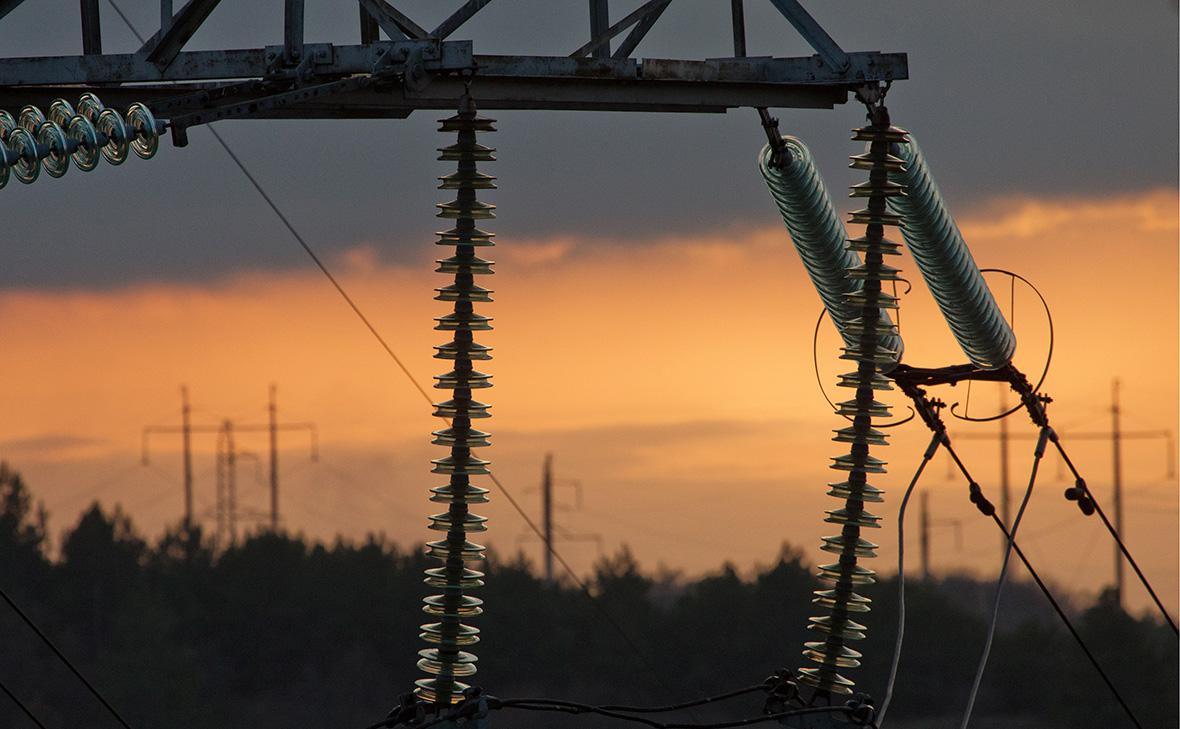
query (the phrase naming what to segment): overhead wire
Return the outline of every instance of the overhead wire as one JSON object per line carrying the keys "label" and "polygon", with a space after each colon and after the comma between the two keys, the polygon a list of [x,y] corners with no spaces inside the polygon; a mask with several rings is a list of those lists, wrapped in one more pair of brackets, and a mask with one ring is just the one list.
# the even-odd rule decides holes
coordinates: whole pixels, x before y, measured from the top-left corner
{"label": "overhead wire", "polygon": [[804,715],[826,713],[851,713],[849,707],[840,705],[808,707],[764,714],[759,716],[730,721],[706,723],[664,722],[624,713],[608,710],[603,707],[551,699],[507,699],[498,702],[497,708],[507,709],[512,708],[527,710],[582,714],[591,713],[618,720],[643,724],[654,729],[729,729],[785,719]]}
{"label": "overhead wire", "polygon": [[2,680],[0,680],[0,691],[3,691],[34,724],[40,729],[46,729],[46,727],[32,711],[27,707],[25,703],[14,694]]}
{"label": "overhead wire", "polygon": [[905,578],[904,559],[904,528],[907,505],[916,486],[923,472],[937,451],[943,436],[943,432],[935,432],[919,464],[915,473],[905,491],[899,507],[898,520],[898,625],[894,649],[882,704],[877,714],[877,725],[883,724],[885,716],[892,700],[893,692],[898,672],[904,637],[906,618]]}
{"label": "overhead wire", "polygon": [[670,705],[658,706],[603,705],[599,708],[615,711],[631,713],[665,713],[718,702],[761,691],[767,690],[768,684],[764,682],[726,692],[718,695]]}
{"label": "overhead wire", "polygon": [[[656,729],[730,729],[806,715],[844,713],[857,724],[877,729],[870,710],[866,715],[859,710],[867,705],[850,702],[843,705],[812,706],[762,714],[758,716],[728,721],[703,723],[697,722],[665,722],[623,712],[615,708],[557,699],[537,698],[503,699],[487,696],[471,697],[452,710],[429,721],[414,724],[394,714],[379,722],[370,725],[365,729],[380,729],[405,725],[414,729],[426,729],[476,715],[484,716],[490,710],[512,709],[573,714],[594,714],[617,720],[637,723]],[[732,692],[704,701],[719,700],[767,688],[766,683]],[[673,707],[642,707],[645,711]],[[627,707],[635,710],[641,707]]]}
{"label": "overhead wire", "polygon": [[[208,128],[215,139],[300,246],[398,367],[416,390],[427,402],[433,405],[432,398],[332,273],[233,150],[212,125],[208,123]],[[573,581],[642,662],[665,691],[672,692],[662,677],[662,673],[639,648],[637,644],[593,594],[586,583],[580,579],[566,560],[550,543],[544,541],[543,532],[527,514],[494,473],[490,473],[489,477],[530,529],[545,542],[547,548]],[[132,33],[143,43],[143,37],[113,0],[107,0]]]}
{"label": "overhead wire", "polygon": [[[975,504],[983,514],[989,516],[1011,546],[1038,587],[1090,663],[1134,725],[1141,728],[1139,721],[1082,637],[1065,611],[1041,577],[993,507],[985,509],[979,503]],[[976,482],[950,442],[946,440],[942,444],[968,483],[975,486]]]}
{"label": "overhead wire", "polygon": [[58,648],[53,642],[19,606],[15,603],[7,592],[0,586],[0,596],[21,619],[56,656],[102,705],[124,729],[132,729],[132,727],[103,695]]}
{"label": "overhead wire", "polygon": [[1073,475],[1078,488],[1082,490],[1093,506],[1110,535],[1148,593],[1174,633],[1180,636],[1180,629],[1163,604],[1151,583],[1143,572],[1125,544],[1118,531],[1110,521],[1072,461],[1069,457],[1055,433],[1051,440],[1062,458]]}
{"label": "overhead wire", "polygon": [[1006,546],[997,581],[991,614],[984,646],[975,674],[962,720],[959,729],[967,729],[989,657],[997,624],[1002,593],[1006,580],[1008,567],[1015,543],[1016,535],[1031,497],[1035,484],[1040,462],[1043,457],[1049,438],[1050,429],[1046,426],[1042,428],[1036,447],[1028,485],[1021,502],[1011,528],[1006,537]]}

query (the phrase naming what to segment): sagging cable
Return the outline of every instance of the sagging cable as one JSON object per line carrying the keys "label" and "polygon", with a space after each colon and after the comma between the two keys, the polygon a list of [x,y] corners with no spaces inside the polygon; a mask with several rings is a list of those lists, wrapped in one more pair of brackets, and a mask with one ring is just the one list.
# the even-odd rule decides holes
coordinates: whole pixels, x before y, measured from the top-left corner
{"label": "sagging cable", "polygon": [[898,671],[903,644],[906,620],[906,598],[905,594],[904,531],[906,509],[911,496],[923,472],[936,453],[945,436],[942,431],[934,433],[921,461],[904,494],[899,508],[898,523],[898,624],[893,655],[882,704],[878,712],[877,725],[882,726],[891,701]]}
{"label": "sagging cable", "polygon": [[1006,546],[996,587],[991,616],[989,622],[986,641],[974,678],[963,718],[960,724],[960,729],[967,729],[990,654],[996,628],[1003,588],[1006,582],[1007,572],[1017,533],[1032,494],[1040,464],[1045,452],[1051,431],[1046,425],[1041,429],[1035,449],[1029,482],[1007,538]]}

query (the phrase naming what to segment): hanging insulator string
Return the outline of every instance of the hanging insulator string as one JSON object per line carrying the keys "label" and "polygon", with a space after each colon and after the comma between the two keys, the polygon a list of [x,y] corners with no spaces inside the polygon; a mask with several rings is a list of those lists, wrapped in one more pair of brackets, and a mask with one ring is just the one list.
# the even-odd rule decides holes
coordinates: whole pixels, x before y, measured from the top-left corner
{"label": "hanging insulator string", "polygon": [[448,427],[434,431],[433,444],[448,448],[449,455],[433,460],[432,473],[448,476],[448,482],[432,489],[432,502],[447,504],[447,511],[430,516],[430,529],[446,533],[445,539],[428,542],[428,555],[442,562],[442,566],[426,570],[426,583],[442,592],[425,598],[423,611],[438,621],[422,625],[420,637],[431,647],[419,651],[418,667],[430,676],[416,681],[417,697],[440,708],[461,702],[469,685],[459,680],[476,674],[476,655],[465,649],[479,642],[479,630],[463,621],[482,614],[482,600],[467,593],[483,584],[484,574],[466,565],[485,560],[484,546],[468,540],[471,534],[486,531],[485,518],[471,512],[469,506],[488,502],[486,490],[471,483],[472,476],[489,475],[489,462],[476,457],[474,449],[490,446],[490,434],[472,427],[472,421],[490,417],[488,405],[473,399],[473,391],[491,387],[490,376],[474,369],[473,362],[491,360],[490,348],[474,342],[474,332],[491,330],[491,319],[476,313],[473,305],[491,301],[491,291],[475,284],[475,277],[492,273],[492,262],[475,256],[476,248],[491,247],[493,234],[476,228],[476,220],[495,218],[494,206],[475,199],[477,190],[495,188],[494,178],[477,170],[477,162],[494,160],[493,150],[476,142],[477,132],[495,131],[494,120],[478,117],[473,99],[465,94],[457,114],[441,121],[440,131],[457,133],[457,143],[440,148],[440,159],[457,162],[457,171],[440,178],[440,189],[455,190],[456,199],[438,205],[440,218],[454,220],[454,227],[439,233],[438,246],[454,246],[454,256],[438,260],[437,272],[453,275],[453,283],[437,289],[436,300],[453,303],[453,312],[437,318],[436,330],[453,332],[452,340],[435,347],[435,358],[454,363],[451,371],[435,377],[435,388],[450,391],[451,399],[435,404],[434,415],[445,420]]}
{"label": "hanging insulator string", "polygon": [[889,153],[890,145],[906,141],[906,132],[891,125],[887,108],[882,105],[869,105],[869,125],[854,130],[852,139],[869,142],[868,153],[852,157],[852,167],[869,171],[869,181],[851,187],[850,197],[867,199],[866,207],[851,213],[850,223],[866,225],[864,236],[848,241],[848,249],[864,257],[846,269],[845,277],[862,282],[860,288],[844,295],[855,316],[847,321],[843,331],[852,341],[840,358],[856,362],[856,371],[841,375],[839,386],[855,389],[855,398],[837,404],[837,412],[852,419],[852,424],[835,431],[834,441],[849,444],[849,453],[835,457],[830,467],[847,473],[846,480],[830,484],[829,495],[844,500],[843,507],[827,512],[826,522],[841,525],[841,534],[825,537],[821,549],[838,555],[838,562],[819,566],[819,574],[832,588],[815,591],[814,603],[827,609],[829,614],[810,618],[808,628],[825,634],[823,640],[806,642],[803,655],[820,666],[799,668],[798,679],[825,694],[851,694],[854,683],[839,671],[860,666],[861,654],[847,644],[864,638],[866,627],[851,617],[869,611],[870,600],[854,591],[875,582],[875,573],[859,564],[860,558],[875,557],[877,545],[860,536],[863,528],[879,528],[879,517],[865,510],[865,502],[883,502],[882,491],[867,482],[868,473],[885,473],[885,462],[870,455],[870,447],[887,445],[885,433],[873,427],[873,418],[888,418],[889,406],[874,399],[877,391],[894,389],[882,372],[894,367],[899,353],[882,345],[882,334],[896,334],[896,328],[881,316],[882,309],[895,303],[882,290],[882,281],[895,279],[899,270],[884,264],[883,256],[897,253],[898,246],[884,237],[884,227],[900,223],[900,217],[887,211],[887,198],[906,194],[903,186],[888,180],[888,170],[898,163]]}

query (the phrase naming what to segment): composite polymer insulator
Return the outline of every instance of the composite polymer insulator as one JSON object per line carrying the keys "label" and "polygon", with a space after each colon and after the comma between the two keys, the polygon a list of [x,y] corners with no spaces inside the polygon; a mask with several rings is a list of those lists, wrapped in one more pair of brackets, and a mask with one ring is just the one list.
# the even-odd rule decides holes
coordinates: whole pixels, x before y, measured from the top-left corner
{"label": "composite polymer insulator", "polygon": [[841,358],[856,362],[856,371],[840,375],[839,386],[855,390],[854,398],[838,403],[837,412],[852,422],[835,431],[834,441],[850,445],[848,451],[834,457],[829,467],[845,474],[844,480],[829,484],[828,494],[843,501],[843,507],[827,511],[825,521],[841,526],[840,534],[823,537],[821,550],[837,555],[837,561],[819,566],[818,576],[830,586],[815,592],[814,603],[829,613],[810,618],[808,628],[822,634],[822,639],[805,643],[803,655],[817,665],[799,669],[799,680],[827,693],[850,694],[855,683],[841,674],[842,670],[859,667],[862,655],[848,643],[865,638],[866,627],[853,617],[869,612],[871,600],[856,591],[875,581],[875,572],[859,564],[859,560],[876,556],[877,545],[862,536],[862,529],[878,528],[880,518],[865,509],[866,503],[883,502],[883,491],[867,482],[870,474],[885,473],[886,462],[870,454],[870,447],[887,445],[885,433],[873,427],[873,419],[889,417],[889,406],[875,399],[875,392],[893,389],[882,373],[896,363],[887,343],[897,332],[882,310],[897,307],[896,299],[882,292],[882,282],[898,279],[898,270],[884,263],[884,256],[898,254],[900,245],[884,237],[884,228],[899,224],[899,217],[887,210],[887,201],[907,194],[904,185],[889,180],[889,173],[902,167],[901,160],[889,153],[891,144],[906,140],[905,132],[890,125],[885,107],[876,107],[870,125],[854,131],[853,139],[870,142],[868,152],[852,157],[851,167],[869,171],[869,181],[852,186],[850,196],[865,200],[865,207],[850,214],[852,224],[865,224],[865,234],[848,242],[849,250],[863,254],[863,262],[855,255],[844,265],[845,282],[858,282],[861,286],[843,294],[849,314],[843,328],[847,344]]}
{"label": "composite polymer insulator", "polygon": [[918,144],[912,139],[893,145],[892,153],[903,161],[903,167],[889,170],[890,180],[906,187],[908,195],[889,199],[889,208],[902,217],[902,234],[929,288],[963,351],[974,365],[984,369],[997,369],[1010,363],[1016,347],[1015,335],[999,309],[945,203]]}
{"label": "composite polymer insulator", "polygon": [[[760,170],[806,269],[846,346],[854,345],[860,333],[850,325],[857,317],[861,304],[847,297],[863,289],[863,276],[848,275],[849,271],[862,270],[861,260],[855,248],[850,248],[846,231],[836,212],[830,196],[806,145],[796,137],[782,136],[784,148],[779,155],[767,144],[759,155]],[[894,361],[900,360],[904,344],[894,328],[887,312],[881,310],[880,349],[884,352],[892,352]]]}
{"label": "composite polymer insulator", "polygon": [[448,476],[445,483],[432,489],[431,501],[447,505],[446,511],[429,516],[429,529],[446,534],[445,538],[427,543],[427,554],[443,565],[426,570],[425,584],[440,591],[425,598],[423,611],[433,619],[422,626],[420,636],[429,646],[419,652],[418,667],[429,676],[416,681],[415,693],[425,702],[446,707],[461,700],[468,685],[461,680],[476,674],[476,655],[467,649],[479,641],[479,629],[464,622],[482,613],[482,601],[468,592],[483,585],[483,574],[469,566],[485,559],[485,548],[468,537],[486,530],[486,519],[470,511],[470,506],[487,502],[487,490],[474,485],[471,477],[488,474],[489,462],[477,457],[472,450],[490,445],[490,433],[472,427],[472,421],[490,417],[489,406],[473,398],[473,391],[491,388],[490,375],[475,370],[473,364],[491,359],[491,349],[474,341],[474,333],[492,329],[490,318],[475,313],[475,304],[491,301],[491,291],[475,283],[475,276],[492,274],[492,262],[476,256],[476,250],[492,246],[493,234],[477,228],[476,221],[495,217],[494,206],[475,199],[477,190],[495,189],[494,178],[475,169],[477,162],[494,160],[493,150],[477,143],[476,133],[494,131],[494,120],[478,117],[471,97],[465,97],[458,114],[441,121],[440,132],[457,132],[457,143],[440,148],[440,160],[457,162],[457,172],[440,177],[440,189],[455,191],[455,200],[438,204],[438,217],[453,221],[453,227],[438,233],[438,245],[454,248],[454,255],[438,260],[437,272],[453,276],[453,282],[438,288],[435,299],[453,304],[452,311],[437,318],[436,330],[452,332],[452,339],[435,347],[435,358],[451,362],[451,370],[435,377],[435,388],[450,391],[451,398],[435,404],[435,416],[445,419],[449,426],[435,431],[432,443],[447,449],[447,456],[433,460],[432,473]]}
{"label": "composite polymer insulator", "polygon": [[159,145],[159,136],[164,128],[143,104],[134,102],[122,116],[114,109],[105,108],[96,95],[88,93],[81,96],[76,110],[67,100],[59,99],[52,102],[47,116],[36,106],[24,106],[15,118],[7,112],[0,110],[0,189],[6,184],[11,172],[21,183],[30,184],[37,180],[42,169],[52,177],[62,177],[72,165],[83,171],[92,171],[102,157],[114,165],[123,163],[131,152],[144,159],[154,157]]}

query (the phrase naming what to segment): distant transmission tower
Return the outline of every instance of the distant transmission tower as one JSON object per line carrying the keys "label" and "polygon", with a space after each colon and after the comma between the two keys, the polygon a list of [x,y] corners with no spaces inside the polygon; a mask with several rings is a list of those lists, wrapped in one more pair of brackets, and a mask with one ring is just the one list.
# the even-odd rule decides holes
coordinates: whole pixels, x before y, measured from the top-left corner
{"label": "distant transmission tower", "polygon": [[187,530],[194,524],[193,498],[194,482],[192,463],[192,435],[200,433],[213,434],[217,436],[217,499],[214,511],[218,526],[218,536],[230,535],[231,542],[236,531],[236,462],[239,457],[256,457],[237,450],[235,434],[245,432],[267,432],[269,437],[269,508],[267,518],[271,531],[277,531],[281,518],[279,499],[280,483],[279,477],[278,438],[279,431],[299,430],[308,432],[310,444],[310,458],[314,463],[319,459],[318,428],[313,421],[279,422],[277,412],[277,387],[272,384],[269,390],[267,423],[238,424],[227,418],[217,425],[193,425],[187,387],[182,386],[181,424],[177,426],[144,426],[142,433],[142,464],[149,465],[149,441],[152,434],[181,433],[183,453],[184,512],[183,523]]}
{"label": "distant transmission tower", "polygon": [[[539,491],[541,495],[542,517],[542,537],[544,573],[546,581],[552,584],[555,580],[553,545],[557,542],[594,542],[601,553],[603,540],[601,534],[593,533],[573,534],[557,526],[554,516],[555,509],[563,508],[555,502],[554,495],[555,486],[567,486],[575,489],[575,509],[580,509],[582,505],[582,486],[579,480],[567,480],[555,484],[552,453],[546,453],[543,463],[541,483],[539,489],[527,489],[526,492]],[[534,537],[531,531],[520,536],[517,542],[529,540]]]}
{"label": "distant transmission tower", "polygon": [[[1175,447],[1173,432],[1167,429],[1126,431],[1121,428],[1120,382],[1116,377],[1112,382],[1110,412],[1111,418],[1111,430],[1107,432],[1098,431],[1084,432],[1059,431],[1059,435],[1072,441],[1085,440],[1110,441],[1112,449],[1112,506],[1114,526],[1117,532],[1124,535],[1122,473],[1122,440],[1161,439],[1165,441],[1166,479],[1175,479]],[[1001,511],[1007,524],[1007,513],[1009,474],[1008,444],[1011,439],[1033,440],[1037,437],[1035,433],[1009,433],[1005,419],[1000,421],[1001,428],[998,433],[962,433],[955,436],[955,440],[1000,440],[1000,455]],[[1117,602],[1121,607],[1125,581],[1123,556],[1117,542],[1114,547],[1114,565],[1113,588]],[[1006,410],[1006,400],[1001,400],[1001,411]]]}

